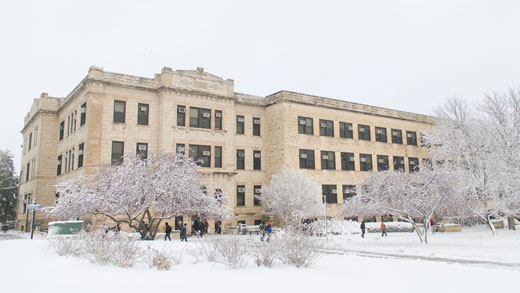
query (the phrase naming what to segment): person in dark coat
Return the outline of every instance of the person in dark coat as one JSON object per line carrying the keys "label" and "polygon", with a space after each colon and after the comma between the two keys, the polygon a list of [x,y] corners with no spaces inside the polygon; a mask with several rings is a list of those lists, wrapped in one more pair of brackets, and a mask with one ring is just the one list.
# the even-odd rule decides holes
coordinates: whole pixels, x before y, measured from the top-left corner
{"label": "person in dark coat", "polygon": [[261,222],[259,226],[259,230],[260,229],[262,233],[262,237],[259,239],[262,241],[264,241],[265,235],[265,227],[264,222]]}
{"label": "person in dark coat", "polygon": [[386,230],[386,226],[384,222],[382,220],[381,225],[382,236],[381,234],[382,238],[384,236],[388,236]]}
{"label": "person in dark coat", "polygon": [[180,233],[181,243],[183,240],[187,242],[186,234],[187,232],[186,224],[184,224],[184,225],[181,229]]}
{"label": "person in dark coat", "polygon": [[201,238],[202,238],[205,232],[205,226],[203,222],[201,222],[203,221],[199,222],[198,230]]}
{"label": "person in dark coat", "polygon": [[167,237],[168,238],[170,242],[171,240],[171,239],[170,235],[172,231],[172,228],[168,223],[167,221],[165,224],[165,236],[164,240],[166,241]]}
{"label": "person in dark coat", "polygon": [[204,222],[205,230],[205,234],[207,234],[209,230],[209,224],[207,220]]}
{"label": "person in dark coat", "polygon": [[360,228],[362,233],[361,235],[363,239],[365,234],[366,229],[365,227],[365,223],[363,220],[360,226]]}

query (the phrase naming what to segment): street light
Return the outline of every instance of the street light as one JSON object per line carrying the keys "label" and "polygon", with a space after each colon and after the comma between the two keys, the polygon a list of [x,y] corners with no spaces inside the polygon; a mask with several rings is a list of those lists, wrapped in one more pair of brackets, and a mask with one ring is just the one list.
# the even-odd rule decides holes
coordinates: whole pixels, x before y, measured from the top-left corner
{"label": "street light", "polygon": [[326,240],[328,240],[328,236],[327,229],[328,231],[327,222],[327,203],[326,196],[327,198],[326,194],[323,195],[323,199],[325,210],[325,232]]}

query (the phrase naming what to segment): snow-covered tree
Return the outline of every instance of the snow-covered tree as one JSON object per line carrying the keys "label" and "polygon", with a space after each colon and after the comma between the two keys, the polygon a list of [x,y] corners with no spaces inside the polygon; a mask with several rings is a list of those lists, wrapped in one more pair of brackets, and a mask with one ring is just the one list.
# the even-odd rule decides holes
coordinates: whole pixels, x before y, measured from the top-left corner
{"label": "snow-covered tree", "polygon": [[16,213],[16,203],[18,188],[18,179],[15,173],[13,162],[13,155],[7,150],[0,150],[0,220],[6,222],[9,220],[14,220]]}
{"label": "snow-covered tree", "polygon": [[318,185],[310,178],[300,171],[283,167],[279,173],[273,175],[269,185],[262,186],[261,194],[256,198],[260,199],[264,208],[264,213],[275,216],[281,219],[286,226],[293,227],[301,222],[302,218],[308,217],[316,215],[319,208],[320,190]]}
{"label": "snow-covered tree", "polygon": [[199,168],[193,160],[180,153],[176,154],[162,153],[143,160],[134,154],[130,154],[125,156],[121,165],[105,167],[95,174],[74,178],[56,186],[59,197],[55,205],[45,210],[52,217],[58,219],[72,219],[88,214],[103,215],[117,222],[127,224],[141,233],[145,239],[154,239],[161,221],[180,215],[197,215],[207,219],[224,220],[230,217],[230,208],[222,203],[223,197],[215,198],[211,196],[206,196],[200,181]]}
{"label": "snow-covered tree", "polygon": [[435,161],[447,163],[440,168],[448,168],[458,170],[469,188],[465,194],[459,193],[462,197],[460,199],[464,206],[477,216],[487,223],[494,236],[496,236],[496,231],[492,223],[492,218],[496,216],[502,211],[513,215],[518,213],[518,188],[519,171],[518,158],[520,152],[518,131],[520,116],[518,112],[519,105],[517,92],[512,92],[509,96],[493,95],[487,96],[478,108],[470,107],[466,101],[455,98],[449,99],[446,104],[438,108],[436,112],[437,116],[435,127],[425,133],[424,140],[430,147],[430,152]]}
{"label": "snow-covered tree", "polygon": [[[440,170],[434,170],[430,168],[425,169],[411,173],[387,171],[381,172],[373,172],[362,184],[361,193],[346,200],[343,204],[341,211],[345,217],[358,216],[370,217],[380,215],[389,215],[397,217],[401,220],[412,224],[421,242],[428,243],[427,234],[430,220],[434,215],[438,217],[453,212],[456,197],[452,197],[457,187],[456,176],[451,172],[447,173]],[[419,229],[416,220],[422,220],[423,228]]]}

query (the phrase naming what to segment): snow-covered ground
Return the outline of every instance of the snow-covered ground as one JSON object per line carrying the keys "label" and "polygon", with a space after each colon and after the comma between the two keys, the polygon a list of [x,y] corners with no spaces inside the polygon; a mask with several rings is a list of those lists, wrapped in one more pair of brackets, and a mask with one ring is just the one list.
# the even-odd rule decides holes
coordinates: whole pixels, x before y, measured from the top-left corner
{"label": "snow-covered ground", "polygon": [[[224,264],[195,262],[187,252],[181,265],[174,266],[169,272],[152,269],[141,263],[132,268],[122,268],[110,265],[95,265],[85,259],[60,257],[50,250],[48,242],[39,235],[33,240],[26,239],[26,234],[23,239],[0,240],[0,286],[2,292],[30,292],[34,291],[59,293],[64,292],[155,292],[160,290],[190,292],[325,292],[354,292],[358,291],[373,292],[484,292],[498,291],[511,292],[517,290],[520,267],[507,268],[407,259],[364,257],[351,254],[324,254],[313,267],[302,269],[280,264],[273,268],[257,267],[251,260],[246,268],[230,271]],[[520,263],[520,232],[500,230],[498,238],[492,238],[490,231],[482,230],[454,233],[439,233],[432,235],[429,246],[419,244],[416,234],[410,233],[389,233],[388,237],[382,238],[377,233],[370,233],[363,239],[358,235],[329,236],[326,246],[337,251],[341,249],[368,251],[376,253],[408,254],[449,258],[490,260],[498,262]],[[156,248],[189,249],[199,245],[197,238],[191,238],[188,243],[158,241],[141,243],[145,245],[151,243]],[[257,241],[257,236],[241,236]]]}

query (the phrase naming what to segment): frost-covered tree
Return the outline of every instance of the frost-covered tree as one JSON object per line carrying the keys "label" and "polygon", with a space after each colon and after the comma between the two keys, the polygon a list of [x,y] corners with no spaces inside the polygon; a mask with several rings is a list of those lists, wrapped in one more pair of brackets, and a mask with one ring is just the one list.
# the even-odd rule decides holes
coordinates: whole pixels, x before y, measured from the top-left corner
{"label": "frost-covered tree", "polygon": [[[426,168],[422,170],[411,173],[387,171],[381,172],[373,172],[362,184],[361,193],[346,200],[343,204],[341,212],[345,217],[358,216],[370,217],[380,215],[389,215],[397,217],[401,220],[412,224],[421,242],[428,243],[427,234],[430,220],[434,215],[438,217],[453,212],[455,198],[453,194],[458,184],[453,172],[445,172]],[[423,224],[422,230],[418,225],[417,220],[421,220]]]}
{"label": "frost-covered tree", "polygon": [[264,213],[275,216],[281,219],[286,226],[293,227],[301,222],[302,218],[308,217],[316,215],[319,208],[320,190],[318,185],[310,178],[300,171],[283,167],[279,173],[273,175],[269,185],[262,186],[262,193],[256,198],[260,199],[264,208]]}
{"label": "frost-covered tree", "polygon": [[121,165],[103,167],[98,173],[71,179],[56,186],[59,197],[55,205],[46,209],[47,213],[52,217],[58,219],[72,219],[88,214],[103,215],[117,222],[127,224],[141,233],[145,239],[154,239],[161,221],[180,215],[197,215],[207,219],[224,220],[230,217],[230,208],[222,203],[223,197],[216,198],[206,195],[200,181],[199,168],[193,160],[180,153],[176,154],[162,153],[143,160],[134,154],[130,154],[124,157]]}
{"label": "frost-covered tree", "polygon": [[18,178],[15,173],[13,162],[13,155],[7,150],[0,150],[0,220],[6,222],[9,220],[14,220],[16,213],[16,201],[18,189]]}
{"label": "frost-covered tree", "polygon": [[455,98],[449,99],[446,104],[438,108],[436,112],[437,116],[435,127],[425,133],[424,140],[430,147],[430,152],[434,160],[446,163],[440,168],[447,168],[459,170],[462,178],[467,183],[468,191],[464,194],[460,193],[462,204],[474,214],[487,223],[494,236],[496,236],[496,231],[492,223],[492,218],[503,212],[514,215],[518,213],[518,195],[519,163],[519,132],[518,93],[513,91],[509,96],[493,95],[488,95],[478,108],[470,107],[466,101]]}

